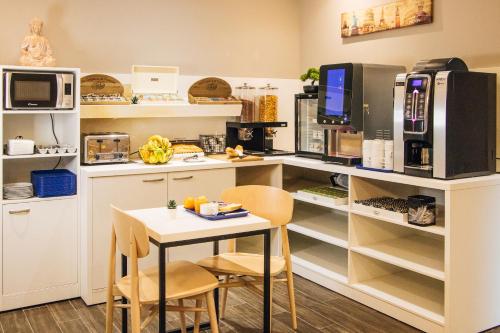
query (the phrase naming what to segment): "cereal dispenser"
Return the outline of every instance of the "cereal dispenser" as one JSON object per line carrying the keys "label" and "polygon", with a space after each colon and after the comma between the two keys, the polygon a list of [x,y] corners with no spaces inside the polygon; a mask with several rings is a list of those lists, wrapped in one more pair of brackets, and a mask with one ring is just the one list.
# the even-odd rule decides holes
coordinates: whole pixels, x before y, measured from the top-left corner
{"label": "cereal dispenser", "polygon": [[278,122],[278,104],[277,87],[272,87],[269,83],[266,86],[259,88],[259,93],[256,97],[256,102],[258,118],[259,122]]}

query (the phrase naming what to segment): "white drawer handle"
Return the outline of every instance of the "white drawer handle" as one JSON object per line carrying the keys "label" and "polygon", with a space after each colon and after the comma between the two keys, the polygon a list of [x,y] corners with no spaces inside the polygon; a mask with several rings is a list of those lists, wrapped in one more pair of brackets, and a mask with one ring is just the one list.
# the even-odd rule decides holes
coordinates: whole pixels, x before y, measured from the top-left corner
{"label": "white drawer handle", "polygon": [[145,183],[157,182],[161,182],[164,181],[164,178],[159,178],[155,179],[147,179],[141,180]]}
{"label": "white drawer handle", "polygon": [[30,213],[30,209],[24,209],[22,210],[13,210],[9,211],[9,214],[15,215],[24,214],[28,214]]}
{"label": "white drawer handle", "polygon": [[173,178],[173,180],[188,180],[193,178],[195,176],[190,175],[192,176],[181,177]]}

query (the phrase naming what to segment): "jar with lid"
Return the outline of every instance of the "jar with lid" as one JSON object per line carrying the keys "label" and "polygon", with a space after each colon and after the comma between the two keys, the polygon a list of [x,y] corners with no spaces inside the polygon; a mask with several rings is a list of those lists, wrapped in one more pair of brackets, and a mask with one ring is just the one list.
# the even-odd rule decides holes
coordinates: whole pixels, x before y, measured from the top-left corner
{"label": "jar with lid", "polygon": [[256,101],[255,103],[257,108],[258,120],[260,122],[274,122],[278,121],[278,101],[277,90],[279,89],[268,84],[264,87],[259,88],[259,92],[256,97]]}
{"label": "jar with lid", "polygon": [[255,119],[255,106],[254,102],[255,96],[255,87],[250,86],[245,82],[243,85],[235,88],[235,94],[238,99],[241,100],[242,104],[241,118],[240,121],[243,122],[253,122]]}

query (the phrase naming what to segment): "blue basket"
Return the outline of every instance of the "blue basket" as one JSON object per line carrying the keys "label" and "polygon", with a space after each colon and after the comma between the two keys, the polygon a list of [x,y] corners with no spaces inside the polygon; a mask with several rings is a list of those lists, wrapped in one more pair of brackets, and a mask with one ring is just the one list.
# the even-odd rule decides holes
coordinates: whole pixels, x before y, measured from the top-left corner
{"label": "blue basket", "polygon": [[54,170],[36,170],[31,172],[31,181],[33,185],[35,196],[43,198],[44,197],[66,196],[75,195],[76,193],[76,175],[70,171],[65,169],[58,169]]}

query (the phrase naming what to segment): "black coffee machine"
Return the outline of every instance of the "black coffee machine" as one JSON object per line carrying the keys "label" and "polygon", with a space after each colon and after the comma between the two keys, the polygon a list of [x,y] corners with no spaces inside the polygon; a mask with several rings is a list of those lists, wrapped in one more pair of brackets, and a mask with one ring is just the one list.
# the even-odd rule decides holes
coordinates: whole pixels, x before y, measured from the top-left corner
{"label": "black coffee machine", "polygon": [[495,173],[496,87],[496,74],[469,72],[466,64],[459,58],[424,60],[416,64],[411,73],[397,75],[395,86],[394,115],[394,171],[421,177],[448,179],[485,175]]}

